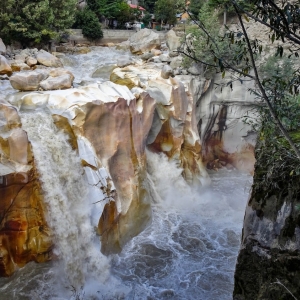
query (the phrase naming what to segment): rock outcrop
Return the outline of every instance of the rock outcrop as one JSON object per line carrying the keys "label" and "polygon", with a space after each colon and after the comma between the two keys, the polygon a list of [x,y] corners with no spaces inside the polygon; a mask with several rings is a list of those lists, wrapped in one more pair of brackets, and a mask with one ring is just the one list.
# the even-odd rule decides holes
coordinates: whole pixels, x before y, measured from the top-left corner
{"label": "rock outcrop", "polygon": [[[253,130],[250,124],[247,124],[247,119],[255,120],[255,112],[253,106],[256,101],[249,91],[252,83],[246,82],[242,83],[237,81],[233,83],[233,88],[221,85],[221,77],[217,77],[212,80],[203,79],[199,80],[198,77],[192,77],[193,79],[189,81],[190,89],[196,103],[195,111],[196,115],[198,131],[202,140],[203,154],[203,159],[209,169],[217,169],[225,166],[229,168],[233,167],[239,170],[253,173],[255,160],[254,153],[254,149],[256,141],[256,134]],[[186,76],[181,76],[182,80]],[[231,80],[226,77],[225,80]]]}
{"label": "rock outcrop", "polygon": [[[161,77],[161,65],[153,64],[150,63],[138,68],[135,66],[130,66],[123,68],[118,68],[114,70],[111,76],[111,80],[131,88],[135,94],[137,86],[149,93],[152,98],[156,100],[156,107],[153,124],[147,142],[148,146],[152,151],[165,153],[169,158],[177,160],[184,170],[184,176],[189,183],[197,185],[204,185],[208,183],[209,179],[202,161],[201,147],[201,143],[197,128],[197,122],[195,112],[195,104],[191,95],[188,85],[184,86],[180,79],[172,78],[165,79]],[[165,69],[169,65],[163,65]]]}
{"label": "rock outcrop", "polygon": [[0,202],[0,276],[9,276],[19,267],[23,266],[30,261],[42,262],[50,259],[51,255],[52,245],[51,232],[45,220],[45,212],[43,204],[43,194],[34,162],[32,150],[25,131],[21,127],[21,122],[16,108],[4,101],[0,101],[0,133],[5,133],[0,135],[0,193],[1,197]]}
{"label": "rock outcrop", "polygon": [[[246,210],[243,227],[241,247],[238,257],[235,273],[235,280],[233,296],[233,300],[292,299],[299,299],[300,295],[300,287],[299,283],[300,275],[300,224],[299,175],[289,170],[284,167],[279,170],[273,164],[268,162],[270,160],[270,155],[279,155],[273,152],[273,146],[267,153],[268,142],[259,142],[256,153],[257,159],[251,195]],[[269,176],[271,176],[272,185],[270,182]],[[282,160],[282,164],[286,163]]]}
{"label": "rock outcrop", "polygon": [[52,240],[52,235],[45,221],[48,209],[44,210],[42,185],[39,181],[32,151],[27,136],[22,127],[17,108],[21,110],[33,110],[37,108],[52,111],[54,124],[66,133],[66,137],[73,148],[81,157],[82,165],[88,180],[91,198],[89,200],[96,208],[99,204],[103,213],[96,216],[100,234],[102,241],[102,252],[107,253],[119,252],[127,241],[144,229],[151,219],[151,199],[149,192],[146,174],[146,161],[145,150],[147,137],[151,127],[156,102],[146,93],[140,94],[138,101],[127,88],[108,82],[100,85],[95,84],[78,89],[70,89],[58,92],[29,93],[24,96],[18,94],[11,96],[10,100],[15,106],[4,103],[0,106],[1,130],[0,145],[0,187],[1,191],[0,212],[0,276],[10,275],[17,266],[22,266],[29,261],[44,261],[51,258]]}

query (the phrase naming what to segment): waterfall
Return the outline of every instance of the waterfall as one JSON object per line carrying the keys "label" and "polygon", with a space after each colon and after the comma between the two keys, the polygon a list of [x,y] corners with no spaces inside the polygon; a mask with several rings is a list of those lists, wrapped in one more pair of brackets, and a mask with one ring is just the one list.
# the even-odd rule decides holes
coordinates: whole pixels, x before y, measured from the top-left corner
{"label": "waterfall", "polygon": [[95,233],[90,221],[91,211],[91,206],[87,198],[88,192],[88,187],[85,178],[84,170],[81,164],[80,158],[67,141],[67,136],[54,125],[50,112],[40,111],[36,112],[22,112],[21,117],[23,129],[27,132],[28,138],[32,145],[35,161],[40,177],[44,194],[44,200],[47,207],[47,221],[54,234],[54,238],[55,248],[54,252],[60,259],[63,263],[65,272],[71,285],[75,287],[79,287],[83,285],[88,274],[92,274],[97,280],[104,281],[108,275],[109,265],[108,261],[100,252],[99,247],[94,246],[94,241]]}

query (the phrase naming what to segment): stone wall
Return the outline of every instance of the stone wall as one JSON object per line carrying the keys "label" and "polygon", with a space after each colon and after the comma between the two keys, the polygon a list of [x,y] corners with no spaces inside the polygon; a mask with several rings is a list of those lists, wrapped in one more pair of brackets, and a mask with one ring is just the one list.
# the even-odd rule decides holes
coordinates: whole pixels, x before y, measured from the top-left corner
{"label": "stone wall", "polygon": [[[119,43],[128,40],[131,36],[135,34],[137,32],[134,30],[120,30],[106,29],[102,29],[103,33],[103,38],[92,42],[85,38],[82,33],[82,29],[71,29],[71,34],[69,37],[69,41],[74,44],[85,44],[100,45],[98,46],[104,45],[108,43]],[[158,33],[160,34],[160,38],[163,39],[165,34],[166,33]]]}

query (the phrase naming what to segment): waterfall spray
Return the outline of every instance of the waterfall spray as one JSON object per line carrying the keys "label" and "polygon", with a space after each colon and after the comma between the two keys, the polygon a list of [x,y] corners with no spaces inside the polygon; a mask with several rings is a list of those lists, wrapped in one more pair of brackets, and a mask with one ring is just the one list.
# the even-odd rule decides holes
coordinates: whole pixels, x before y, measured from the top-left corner
{"label": "waterfall spray", "polygon": [[44,192],[44,200],[47,207],[47,221],[54,234],[55,252],[63,262],[65,272],[71,285],[75,287],[79,287],[83,285],[88,274],[92,274],[96,278],[104,281],[108,273],[109,264],[107,260],[94,245],[93,239],[95,235],[90,219],[91,211],[91,207],[87,199],[88,187],[84,177],[84,170],[81,164],[80,158],[67,141],[66,135],[61,131],[57,129],[53,122],[51,114],[44,111],[37,112],[25,112],[21,113],[22,125],[27,134],[32,146],[35,160]]}

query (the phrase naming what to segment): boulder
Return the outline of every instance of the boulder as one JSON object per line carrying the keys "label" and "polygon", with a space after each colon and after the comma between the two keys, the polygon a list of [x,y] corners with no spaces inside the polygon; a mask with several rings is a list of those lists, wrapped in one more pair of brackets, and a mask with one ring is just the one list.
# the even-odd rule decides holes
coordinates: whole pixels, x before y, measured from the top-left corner
{"label": "boulder", "polygon": [[142,29],[130,37],[129,41],[130,43],[130,51],[134,54],[142,54],[151,51],[151,49],[159,49],[161,44],[160,38],[158,34],[153,31],[149,29]]}
{"label": "boulder", "polygon": [[181,46],[180,37],[179,38],[173,30],[169,30],[166,34],[165,36],[166,40],[166,44],[169,49],[170,54],[171,53],[175,52],[176,54],[177,49]]}
{"label": "boulder", "polygon": [[160,61],[163,62],[171,62],[171,59],[168,54],[161,54],[159,57]]}
{"label": "boulder", "polygon": [[71,77],[72,83],[74,79],[74,76],[70,71],[63,68],[54,68],[56,69],[52,69],[49,73],[49,76],[53,77],[57,77],[65,74],[69,74]]}
{"label": "boulder", "polygon": [[72,87],[72,79],[71,75],[66,73],[56,77],[49,76],[46,80],[40,82],[40,87],[44,90],[54,90],[67,89]]}
{"label": "boulder", "polygon": [[182,66],[182,62],[183,60],[182,56],[176,56],[177,57],[173,57],[171,60],[170,65],[173,69],[178,68],[180,68]]}
{"label": "boulder", "polygon": [[145,53],[140,56],[142,58],[140,59],[147,60],[151,58],[155,56],[154,55],[152,52],[148,52],[146,53]]}
{"label": "boulder", "polygon": [[8,62],[4,56],[0,55],[0,75],[8,74],[8,75],[12,73],[12,70],[9,64],[8,63]]}
{"label": "boulder", "polygon": [[6,54],[7,51],[6,47],[1,38],[0,39],[0,55]]}
{"label": "boulder", "polygon": [[15,61],[17,61],[25,63],[26,57],[29,55],[18,54],[16,55],[15,56]]}
{"label": "boulder", "polygon": [[41,64],[48,67],[54,67],[58,68],[59,67],[63,67],[63,65],[61,61],[56,57],[48,52],[43,50],[40,50],[36,55],[37,61]]}
{"label": "boulder", "polygon": [[161,73],[161,77],[165,79],[167,79],[171,76],[175,76],[174,75],[173,69],[168,65],[165,65],[162,70]]}
{"label": "boulder", "polygon": [[203,74],[203,66],[199,64],[195,63],[194,63],[188,68],[188,72],[193,75],[199,75]]}
{"label": "boulder", "polygon": [[118,58],[117,61],[117,66],[121,68],[133,64],[133,62],[131,58]]}
{"label": "boulder", "polygon": [[41,262],[51,259],[51,253],[53,245],[51,241],[51,232],[46,222],[43,199],[43,193],[36,169],[33,157],[32,149],[26,133],[21,127],[21,121],[18,115],[17,109],[6,102],[0,100],[0,122],[5,130],[5,135],[1,135],[0,142],[1,155],[0,166],[0,193],[1,197],[0,206],[0,213],[2,220],[0,224],[0,276],[9,276],[17,269],[24,266],[27,262],[32,261]]}
{"label": "boulder", "polygon": [[116,49],[118,50],[122,50],[126,51],[130,50],[130,41],[128,40],[123,42],[122,42],[116,45]]}
{"label": "boulder", "polygon": [[33,57],[30,56],[26,58],[26,64],[30,67],[32,67],[36,65],[37,63],[37,59],[36,59]]}
{"label": "boulder", "polygon": [[31,91],[38,90],[40,82],[44,80],[48,77],[48,72],[45,70],[36,70],[32,71],[23,71],[16,73],[13,74],[10,78],[10,82],[13,88],[17,90],[26,91]]}
{"label": "boulder", "polygon": [[112,72],[118,66],[115,64],[107,64],[100,66],[93,72],[92,77],[93,78],[102,78],[109,79]]}
{"label": "boulder", "polygon": [[150,51],[154,56],[158,56],[162,54],[162,51],[158,49],[151,49],[151,51]]}
{"label": "boulder", "polygon": [[25,63],[21,60],[22,61],[18,60],[13,60],[15,61],[11,61],[11,67],[13,72],[23,71],[30,70],[30,67]]}

